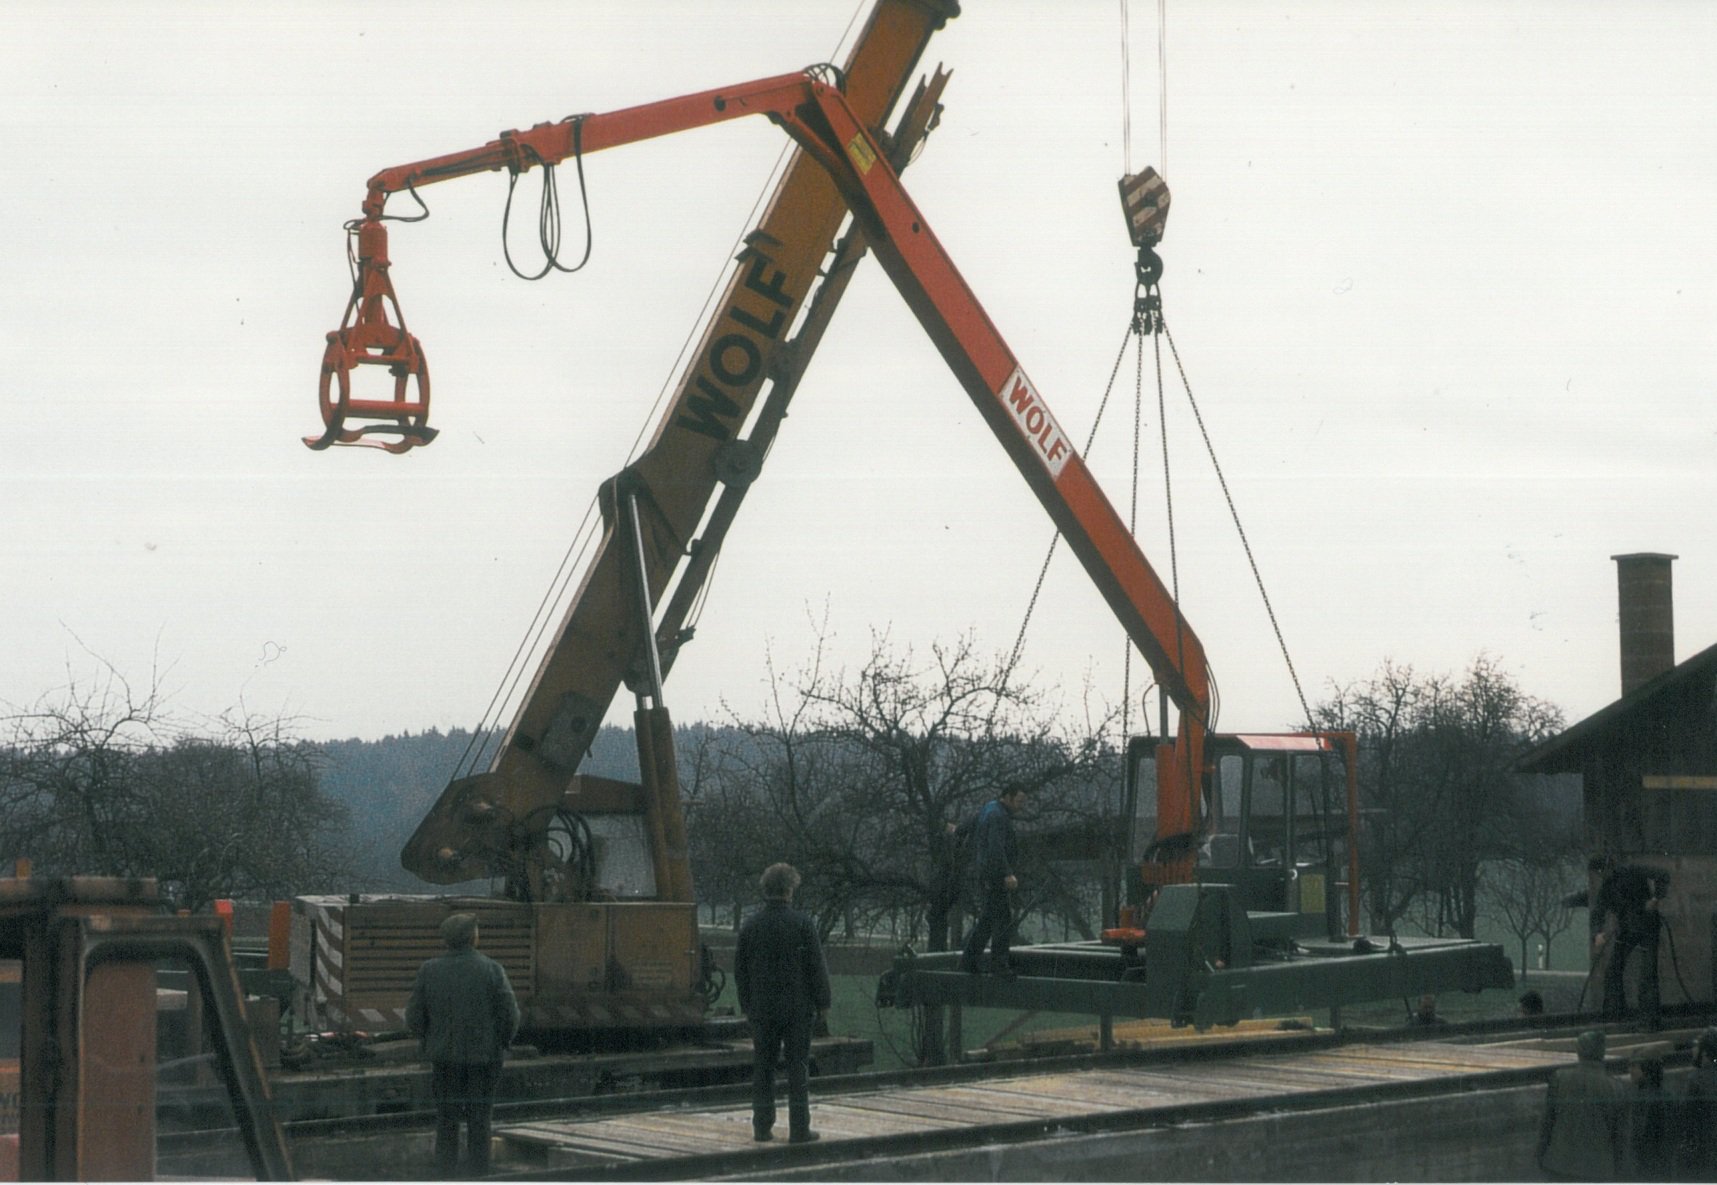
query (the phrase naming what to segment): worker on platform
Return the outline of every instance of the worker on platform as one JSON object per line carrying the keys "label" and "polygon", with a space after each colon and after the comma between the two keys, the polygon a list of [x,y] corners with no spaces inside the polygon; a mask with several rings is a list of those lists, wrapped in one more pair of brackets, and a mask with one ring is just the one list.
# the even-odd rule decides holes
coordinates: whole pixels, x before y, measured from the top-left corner
{"label": "worker on platform", "polygon": [[1553,1180],[1614,1180],[1621,1164],[1620,1147],[1621,1094],[1619,1085],[1604,1070],[1605,1034],[1597,1029],[1581,1033],[1576,1042],[1578,1060],[1575,1065],[1556,1070],[1550,1078],[1537,1151],[1538,1166]]}
{"label": "worker on platform", "polygon": [[1605,1018],[1620,1020],[1626,1012],[1625,975],[1628,958],[1637,949],[1641,957],[1638,1003],[1647,1030],[1661,1028],[1661,1003],[1658,961],[1660,925],[1659,904],[1666,888],[1667,876],[1656,870],[1634,865],[1617,865],[1612,856],[1604,855],[1592,858],[1588,870],[1603,878],[1591,907],[1590,921],[1593,931],[1592,957],[1597,960],[1608,947],[1610,957],[1604,974],[1602,1011]]}
{"label": "worker on platform", "polygon": [[[490,1117],[499,1085],[504,1054],[517,1032],[521,1014],[507,974],[499,964],[477,950],[479,932],[477,915],[460,911],[443,920],[439,931],[448,952],[424,963],[418,971],[406,1008],[406,1021],[432,1065],[431,1088],[437,1115],[434,1148],[437,1171],[443,1178],[484,1176],[490,1168]],[[459,1156],[459,1129],[464,1123],[467,1149],[463,1162]]]}
{"label": "worker on platform", "polygon": [[986,944],[991,948],[990,972],[1006,980],[1015,976],[1010,960],[1010,942],[1013,918],[1010,894],[1017,889],[1018,846],[1012,818],[1023,808],[1027,794],[1026,787],[1016,783],[1006,787],[998,797],[982,807],[972,824],[972,837],[980,897],[979,914],[963,947],[961,970],[974,975],[980,972],[980,960]]}
{"label": "worker on platform", "polygon": [[739,933],[734,964],[738,1001],[753,1030],[754,1055],[752,1116],[755,1141],[771,1141],[776,1117],[775,1068],[778,1057],[784,1065],[788,1088],[789,1143],[813,1142],[821,1137],[811,1128],[808,1089],[810,1047],[814,1018],[829,1009],[831,998],[829,975],[814,923],[806,914],[791,907],[791,900],[802,879],[792,865],[778,862],[765,869],[759,881],[766,904],[744,922]]}

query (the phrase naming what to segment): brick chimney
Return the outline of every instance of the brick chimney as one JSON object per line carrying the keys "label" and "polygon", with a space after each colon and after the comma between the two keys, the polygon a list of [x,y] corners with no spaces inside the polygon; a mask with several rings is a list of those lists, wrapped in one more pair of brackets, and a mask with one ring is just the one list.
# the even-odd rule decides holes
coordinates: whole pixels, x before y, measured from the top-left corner
{"label": "brick chimney", "polygon": [[1678,556],[1658,553],[1634,553],[1611,556],[1617,565],[1620,645],[1621,690],[1623,697],[1674,666],[1673,602],[1671,564]]}

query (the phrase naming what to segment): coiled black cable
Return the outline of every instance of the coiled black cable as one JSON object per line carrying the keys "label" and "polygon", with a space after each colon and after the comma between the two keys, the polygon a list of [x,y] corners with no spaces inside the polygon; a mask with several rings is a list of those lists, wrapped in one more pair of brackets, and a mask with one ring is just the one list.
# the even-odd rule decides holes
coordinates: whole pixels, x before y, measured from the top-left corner
{"label": "coiled black cable", "polygon": [[544,179],[539,208],[538,227],[539,243],[544,255],[544,266],[534,274],[527,274],[520,270],[511,257],[508,237],[514,193],[521,170],[510,166],[507,200],[503,216],[502,236],[504,257],[513,275],[528,281],[540,280],[553,271],[572,274],[585,267],[592,255],[593,233],[588,198],[588,190],[582,162],[582,131],[585,115],[567,117],[572,124],[573,153],[586,231],[584,253],[578,264],[569,268],[559,261],[561,222],[555,165],[549,163],[529,144],[520,145],[543,169]]}

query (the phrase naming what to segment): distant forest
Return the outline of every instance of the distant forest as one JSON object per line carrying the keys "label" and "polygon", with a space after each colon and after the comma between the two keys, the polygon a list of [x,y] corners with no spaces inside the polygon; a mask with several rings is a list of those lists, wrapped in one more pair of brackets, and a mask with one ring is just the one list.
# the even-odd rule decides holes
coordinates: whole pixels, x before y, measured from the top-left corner
{"label": "distant forest", "polygon": [[[1119,748],[1107,717],[1070,736],[1038,697],[963,643],[933,647],[929,658],[882,647],[863,671],[836,678],[814,668],[781,696],[786,710],[760,721],[682,726],[675,734],[691,861],[701,905],[732,920],[755,898],[756,877],[769,862],[786,859],[806,875],[799,899],[825,933],[867,933],[941,949],[958,931],[968,869],[946,830],[1007,785],[1023,786],[1031,800],[1022,822],[1020,915],[1041,933],[1090,936],[1119,899],[1126,806]],[[1313,711],[1318,725],[1358,733],[1365,924],[1372,932],[1475,936],[1482,922],[1509,934],[1524,966],[1535,944],[1548,948],[1573,925],[1568,895],[1585,880],[1580,795],[1568,781],[1517,774],[1518,755],[1562,726],[1558,709],[1523,692],[1493,660],[1481,655],[1464,673],[1426,675],[1387,661],[1372,678],[1343,688]],[[385,892],[492,893],[498,885],[429,886],[398,866],[399,852],[450,781],[490,763],[473,749],[470,731],[431,732],[321,743],[323,816],[341,806],[350,877],[310,868],[290,879],[306,893]],[[611,727],[599,732],[581,769],[627,782],[640,779],[632,729]]]}
{"label": "distant forest", "polygon": [[[399,852],[461,765],[474,737],[464,728],[446,732],[434,729],[415,734],[390,735],[375,741],[348,739],[320,743],[327,758],[321,781],[323,791],[349,809],[355,874],[352,883],[308,888],[309,893],[373,892],[449,892],[446,886],[429,886],[399,866]],[[636,781],[640,774],[632,730],[608,726],[601,730],[581,771],[596,775]],[[469,889],[487,888],[487,882],[478,882]]]}

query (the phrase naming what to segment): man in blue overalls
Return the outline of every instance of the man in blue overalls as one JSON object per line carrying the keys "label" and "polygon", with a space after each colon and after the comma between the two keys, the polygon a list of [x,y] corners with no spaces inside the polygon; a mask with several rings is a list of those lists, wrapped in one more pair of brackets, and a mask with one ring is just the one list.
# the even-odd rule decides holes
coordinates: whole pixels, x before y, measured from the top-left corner
{"label": "man in blue overalls", "polygon": [[1009,959],[1009,945],[1013,921],[1010,895],[1017,887],[1017,844],[1012,817],[1024,806],[1027,790],[1015,783],[979,811],[974,824],[972,836],[980,894],[979,914],[963,949],[961,968],[970,975],[980,973],[980,957],[987,943],[991,948],[990,971],[1001,978],[1015,977]]}

